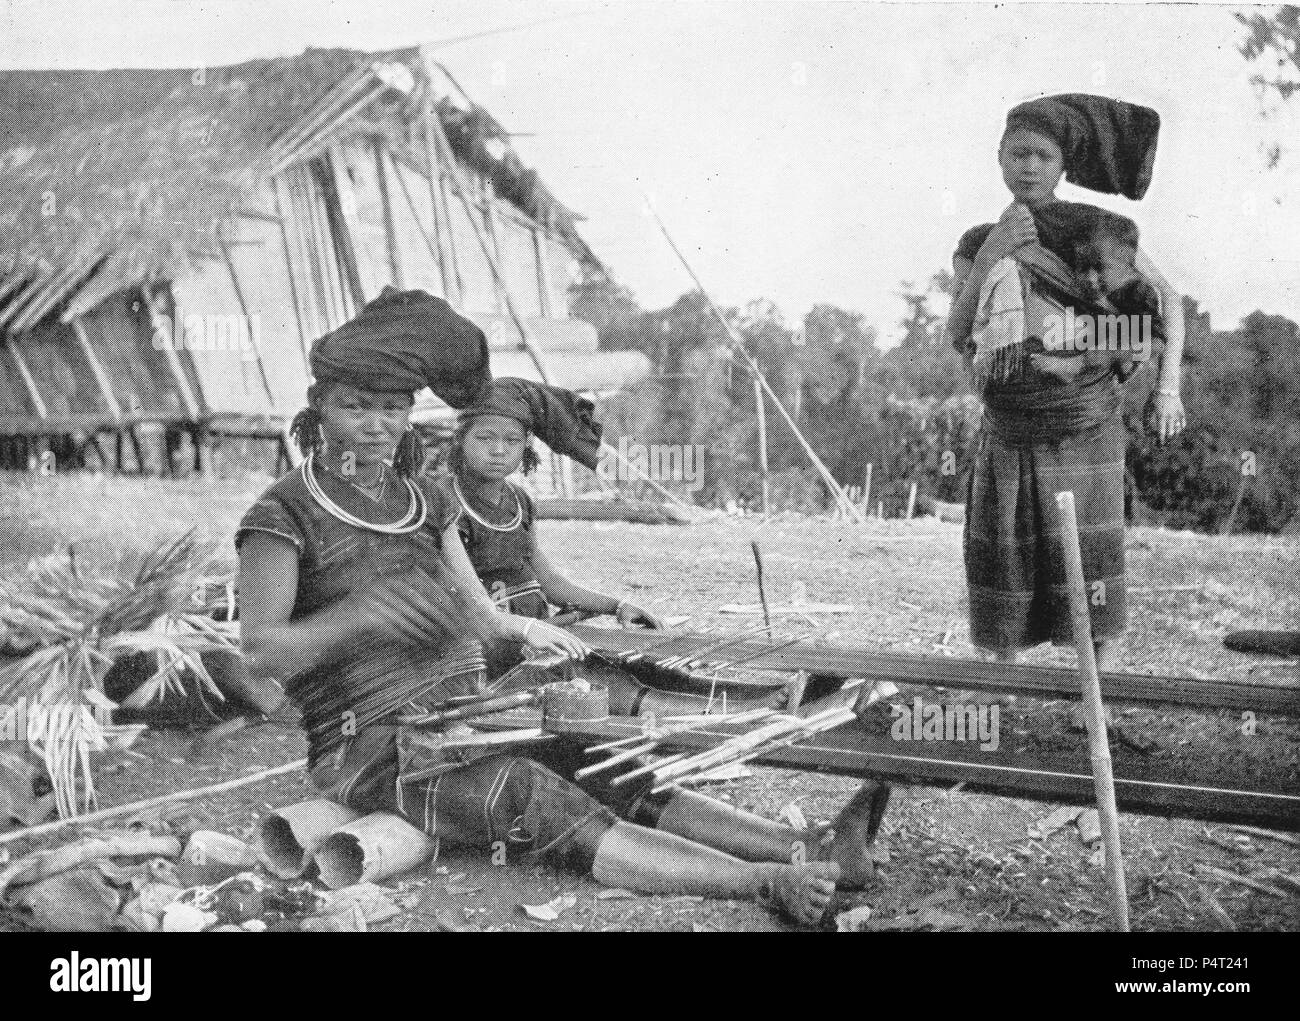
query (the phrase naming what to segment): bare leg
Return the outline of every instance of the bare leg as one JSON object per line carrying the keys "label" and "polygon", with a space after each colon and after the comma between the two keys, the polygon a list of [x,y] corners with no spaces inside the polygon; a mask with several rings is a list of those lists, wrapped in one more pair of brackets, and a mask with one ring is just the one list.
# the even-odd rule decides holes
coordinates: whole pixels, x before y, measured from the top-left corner
{"label": "bare leg", "polygon": [[840,869],[834,862],[811,862],[801,865],[747,862],[672,834],[620,822],[605,833],[596,849],[591,875],[599,882],[647,893],[685,894],[724,898],[743,898],[774,906],[798,923],[812,926],[819,922],[832,900]]}
{"label": "bare leg", "polygon": [[802,830],[776,823],[691,791],[677,790],[659,813],[656,828],[752,862],[797,862],[816,859],[833,861],[841,867],[841,889],[861,889],[875,872],[868,850],[874,840],[890,796],[889,785],[867,780],[830,826]]}

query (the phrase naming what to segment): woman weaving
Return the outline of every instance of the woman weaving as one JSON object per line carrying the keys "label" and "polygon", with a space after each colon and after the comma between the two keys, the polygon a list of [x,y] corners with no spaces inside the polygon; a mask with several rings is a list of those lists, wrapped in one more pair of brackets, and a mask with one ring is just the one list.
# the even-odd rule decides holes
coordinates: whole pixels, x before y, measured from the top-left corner
{"label": "woman weaving", "polygon": [[[1098,309],[1058,268],[1072,261],[1091,207],[1055,199],[1060,177],[1087,189],[1141,199],[1150,182],[1160,118],[1153,110],[1096,96],[1069,94],[1024,103],[1010,111],[998,152],[1003,179],[1014,199],[997,224],[975,227],[963,236],[954,255],[954,298],[946,329],[953,345],[976,364],[997,369],[976,374],[985,413],[969,484],[964,544],[972,643],[1007,660],[1042,642],[1071,643],[1071,627],[1055,520],[1055,493],[1069,488],[1075,495],[1098,665],[1115,670],[1120,652],[1115,642],[1125,631],[1124,506],[1125,434],[1119,360],[1090,360],[1070,373],[1049,370],[1039,337],[1013,335],[1007,347],[989,354],[977,341],[999,312],[988,285],[1012,257],[1037,282],[1050,275],[1034,271],[1048,262],[1057,268],[1054,292],[1084,317]],[[1147,417],[1162,442],[1182,430],[1186,420],[1179,395],[1184,323],[1181,298],[1139,248],[1134,267],[1158,292],[1165,344]],[[1028,334],[1030,294],[1020,309],[1017,295],[1003,305]]]}
{"label": "woman weaving", "polygon": [[[757,899],[808,925],[823,916],[837,885],[860,883],[869,872],[870,799],[855,798],[829,832],[792,830],[686,792],[667,791],[630,808],[648,811],[653,827],[633,824],[533,759],[510,753],[491,754],[423,781],[399,784],[398,718],[407,712],[482,691],[486,678],[484,650],[506,642],[581,659],[587,650],[573,636],[538,619],[498,611],[473,573],[456,529],[457,508],[445,503],[436,487],[417,477],[422,452],[407,423],[414,392],[427,385],[454,407],[471,406],[491,382],[483,333],[438,298],[389,288],[348,323],[317,341],[310,353],[314,384],[295,426],[308,455],[302,467],[271,487],[246,514],[235,537],[239,555],[243,653],[253,674],[280,678],[303,712],[310,780],[324,795],[362,812],[393,810],[438,839],[487,851],[500,840],[509,851],[587,871],[599,882],[643,891]],[[807,845],[809,861],[789,864],[794,843]]]}

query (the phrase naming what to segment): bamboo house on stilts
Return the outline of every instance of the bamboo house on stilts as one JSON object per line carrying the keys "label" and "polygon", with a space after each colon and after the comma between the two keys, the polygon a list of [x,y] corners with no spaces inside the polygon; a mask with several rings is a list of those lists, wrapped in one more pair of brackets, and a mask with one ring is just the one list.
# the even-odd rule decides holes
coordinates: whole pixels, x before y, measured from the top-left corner
{"label": "bamboo house on stilts", "polygon": [[[297,458],[285,432],[309,385],[306,355],[314,339],[341,324],[388,283],[441,295],[482,327],[490,339],[493,373],[540,379],[587,393],[611,392],[646,375],[649,366],[638,352],[597,353],[594,328],[568,317],[567,287],[580,275],[604,272],[566,209],[511,149],[507,133],[418,48],[379,54],[327,49],[224,68],[172,70],[0,71],[0,469],[31,469],[39,464],[159,473],[213,472],[213,452],[254,441],[274,453],[277,471]],[[426,391],[417,401],[417,421],[448,423],[451,413]]]}

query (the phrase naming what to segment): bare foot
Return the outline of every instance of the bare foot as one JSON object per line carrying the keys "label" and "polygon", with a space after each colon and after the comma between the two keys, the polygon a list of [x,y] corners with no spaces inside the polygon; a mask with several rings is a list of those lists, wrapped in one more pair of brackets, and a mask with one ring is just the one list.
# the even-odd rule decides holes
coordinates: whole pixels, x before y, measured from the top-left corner
{"label": "bare foot", "polygon": [[833,899],[841,869],[834,861],[813,861],[800,865],[777,864],[765,867],[759,898],[760,902],[773,906],[795,923],[811,927],[820,923]]}
{"label": "bare foot", "polygon": [[840,890],[862,890],[874,875],[874,865],[869,852],[889,801],[891,790],[888,784],[867,780],[829,827],[821,831],[818,859],[836,862],[841,868],[841,877],[837,885]]}

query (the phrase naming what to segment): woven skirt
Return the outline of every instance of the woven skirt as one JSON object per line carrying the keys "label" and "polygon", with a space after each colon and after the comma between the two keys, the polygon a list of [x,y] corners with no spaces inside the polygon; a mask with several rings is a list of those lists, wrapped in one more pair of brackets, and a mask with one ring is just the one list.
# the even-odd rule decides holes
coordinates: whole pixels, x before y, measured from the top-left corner
{"label": "woven skirt", "polygon": [[1060,440],[1020,445],[1009,444],[984,425],[970,478],[963,546],[968,591],[971,641],[975,646],[996,652],[1020,651],[1048,641],[1061,645],[1074,643],[1055,495],[1062,491],[1073,491],[1094,641],[1123,635],[1127,623],[1124,548],[1124,483],[1126,432],[1118,416],[1100,426]]}

